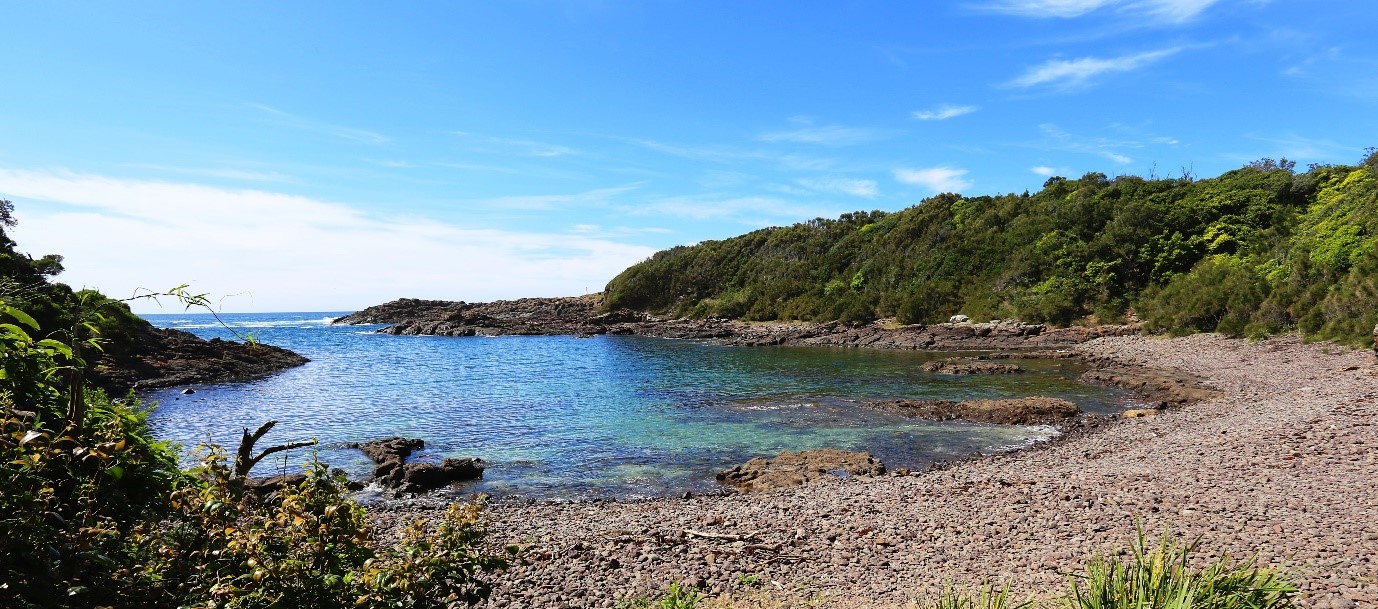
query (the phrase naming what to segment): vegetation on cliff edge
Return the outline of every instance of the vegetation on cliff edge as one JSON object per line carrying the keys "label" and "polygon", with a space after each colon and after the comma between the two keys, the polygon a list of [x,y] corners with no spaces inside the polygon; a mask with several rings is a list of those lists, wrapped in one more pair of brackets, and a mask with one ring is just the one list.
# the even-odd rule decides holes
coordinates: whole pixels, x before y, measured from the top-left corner
{"label": "vegetation on cliff edge", "polygon": [[864,322],[894,316],[901,323],[932,323],[962,312],[977,321],[1008,317],[1064,325],[1086,320],[1114,323],[1133,311],[1152,329],[1182,334],[1205,330],[1252,337],[1299,329],[1309,337],[1365,345],[1378,314],[1378,153],[1373,148],[1358,166],[1314,166],[1299,174],[1291,161],[1264,159],[1212,179],[1157,179],[1089,173],[1078,179],[1050,178],[1038,193],[967,197],[945,192],[899,212],[856,212],[663,251],[617,275],[606,287],[606,309],[627,308],[674,316]]}

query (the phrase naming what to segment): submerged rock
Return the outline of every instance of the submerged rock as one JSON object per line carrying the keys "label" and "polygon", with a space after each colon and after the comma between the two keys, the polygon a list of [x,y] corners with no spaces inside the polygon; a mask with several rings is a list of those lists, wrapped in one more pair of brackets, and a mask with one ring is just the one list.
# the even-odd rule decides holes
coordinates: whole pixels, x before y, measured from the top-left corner
{"label": "submerged rock", "polygon": [[868,407],[908,417],[937,421],[960,420],[983,423],[1023,425],[1042,425],[1059,423],[1082,412],[1074,403],[1060,398],[1040,397],[1028,397],[1017,399],[989,400],[977,400],[958,402],[947,400],[898,400],[863,403]]}
{"label": "submerged rock", "polygon": [[953,360],[939,360],[925,363],[922,367],[924,371],[932,373],[969,375],[974,374],[1007,374],[1020,373],[1024,371],[1021,367],[1013,364],[997,363],[987,361],[971,360],[967,361]]}
{"label": "submerged rock", "polygon": [[818,449],[796,452],[785,451],[773,458],[756,457],[744,464],[720,471],[715,478],[723,484],[743,492],[753,492],[801,485],[818,480],[854,476],[879,476],[886,472],[884,464],[868,452],[858,452],[833,449]]}

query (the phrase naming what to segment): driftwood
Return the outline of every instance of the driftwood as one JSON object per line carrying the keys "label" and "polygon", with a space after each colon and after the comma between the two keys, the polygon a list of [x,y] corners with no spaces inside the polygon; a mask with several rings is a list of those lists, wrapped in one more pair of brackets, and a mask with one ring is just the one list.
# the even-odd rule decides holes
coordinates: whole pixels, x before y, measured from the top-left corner
{"label": "driftwood", "polygon": [[683,532],[687,536],[712,540],[733,542],[758,541],[759,539],[757,533],[751,533],[743,535],[713,533],[687,529]]}
{"label": "driftwood", "polygon": [[271,454],[316,445],[316,440],[294,442],[286,444],[272,446],[262,451],[257,455],[253,455],[255,444],[270,430],[276,425],[277,421],[269,420],[252,433],[245,427],[235,462],[235,469],[234,478],[245,479],[254,466]]}

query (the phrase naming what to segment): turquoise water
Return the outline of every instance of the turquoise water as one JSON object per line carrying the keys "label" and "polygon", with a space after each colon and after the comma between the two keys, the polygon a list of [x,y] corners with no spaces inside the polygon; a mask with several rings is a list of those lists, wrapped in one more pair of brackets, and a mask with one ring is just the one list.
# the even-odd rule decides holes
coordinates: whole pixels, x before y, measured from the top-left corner
{"label": "turquoise water", "polygon": [[[358,451],[340,448],[339,444],[398,435],[422,438],[428,447],[417,458],[479,456],[490,464],[484,479],[455,491],[552,498],[653,496],[716,490],[713,473],[757,455],[821,447],[872,451],[890,467],[920,467],[934,460],[1005,449],[1052,435],[1047,428],[911,421],[857,407],[857,400],[904,398],[974,399],[1043,395],[1064,397],[1095,413],[1119,409],[1128,401],[1125,394],[1074,382],[1079,369],[1064,361],[1021,362],[1028,374],[956,377],[923,373],[923,362],[952,354],[789,347],[739,348],[705,342],[628,337],[402,337],[370,333],[379,326],[330,326],[327,321],[343,313],[277,313],[221,316],[228,325],[263,342],[290,348],[312,359],[309,364],[258,381],[193,387],[197,393],[182,396],[179,388],[147,392],[143,397],[160,403],[151,420],[157,434],[191,447],[211,441],[234,447],[241,429],[272,419],[280,421],[265,443],[317,438],[320,458],[355,475],[365,475],[372,466]],[[209,315],[147,315],[155,325],[184,329],[205,337],[234,338]],[[308,450],[260,463],[258,475],[297,471]]]}

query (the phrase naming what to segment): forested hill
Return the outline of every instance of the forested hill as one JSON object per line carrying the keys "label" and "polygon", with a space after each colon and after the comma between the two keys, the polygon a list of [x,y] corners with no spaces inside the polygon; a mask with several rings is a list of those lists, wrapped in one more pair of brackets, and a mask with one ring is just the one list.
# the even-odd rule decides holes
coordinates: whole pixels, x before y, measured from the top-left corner
{"label": "forested hill", "polygon": [[1378,315],[1378,155],[1373,149],[1358,166],[1313,166],[1303,174],[1294,171],[1294,162],[1265,159],[1211,179],[1151,179],[1090,173],[1079,179],[1051,178],[1037,194],[967,197],[942,193],[900,212],[857,212],[663,251],[621,273],[607,285],[605,306],[692,317],[866,321],[893,316],[901,323],[934,322],[962,312],[977,321],[999,317],[1066,325],[1080,320],[1117,321],[1133,311],[1151,328],[1176,332],[1213,331],[1254,337],[1298,328],[1311,337],[1365,345]]}

